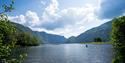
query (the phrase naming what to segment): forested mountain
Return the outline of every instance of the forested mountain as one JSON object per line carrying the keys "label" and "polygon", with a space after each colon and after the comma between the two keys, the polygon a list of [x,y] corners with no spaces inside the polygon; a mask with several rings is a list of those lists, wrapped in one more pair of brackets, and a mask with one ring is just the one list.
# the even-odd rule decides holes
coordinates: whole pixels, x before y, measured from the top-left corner
{"label": "forested mountain", "polygon": [[29,28],[19,24],[15,23],[13,23],[16,27],[20,29],[20,31],[32,33],[33,35],[39,38],[41,42],[46,43],[72,43],[87,42],[92,42],[95,40],[93,39],[99,37],[103,40],[102,41],[106,42],[110,40],[110,34],[112,27],[111,28],[112,24],[112,21],[108,21],[110,22],[107,22],[99,26],[86,31],[86,32],[83,33],[76,37],[73,36],[68,39],[67,39],[63,36],[51,34],[44,32],[33,31]]}
{"label": "forested mountain", "polygon": [[31,29],[20,24],[15,23],[11,23],[13,24],[17,27],[16,28],[20,30],[21,31],[30,33],[37,37],[41,42],[42,43],[65,43],[66,42],[66,38],[63,36],[51,34],[44,32],[32,31]]}
{"label": "forested mountain", "polygon": [[36,37],[41,38],[39,39],[43,41],[43,43],[65,43],[66,42],[66,38],[63,36],[51,34],[45,33],[47,32],[43,32],[33,31],[33,33],[32,31],[33,35],[38,36]]}
{"label": "forested mountain", "polygon": [[86,31],[86,32],[83,33],[76,37],[73,36],[68,39],[67,39],[63,36],[62,36],[51,34],[44,32],[33,31],[29,28],[19,24],[15,23],[13,23],[17,28],[18,29],[21,31],[26,32],[28,32],[39,38],[41,42],[46,43],[72,43],[87,42],[92,42],[95,40],[93,39],[99,37],[103,40],[102,41],[106,42],[110,40],[110,34],[112,27],[111,28],[112,24],[112,21],[108,21],[110,22],[107,22],[99,26]]}
{"label": "forested mountain", "polygon": [[[67,39],[71,42],[75,41],[76,43],[79,42],[92,42],[95,40],[93,39],[99,37],[103,40],[102,41],[106,42],[110,40],[110,34],[112,27],[112,21],[108,21],[110,22],[107,22],[99,26],[86,31],[87,32],[85,32],[81,34],[75,38],[71,39],[72,38]],[[75,39],[75,40],[74,41],[74,39]]]}

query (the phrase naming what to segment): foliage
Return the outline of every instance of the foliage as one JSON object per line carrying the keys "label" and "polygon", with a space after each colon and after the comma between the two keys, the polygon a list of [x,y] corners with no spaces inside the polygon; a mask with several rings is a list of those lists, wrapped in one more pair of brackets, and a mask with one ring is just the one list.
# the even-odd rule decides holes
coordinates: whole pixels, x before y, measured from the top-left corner
{"label": "foliage", "polygon": [[[0,12],[0,14],[4,14],[6,12],[11,12],[14,8],[13,4],[14,6],[14,0],[10,0],[10,3],[9,4],[5,3],[2,4],[2,8],[0,8],[0,9],[4,10]],[[4,1],[5,0],[3,0],[3,1]]]}
{"label": "foliage", "polygon": [[1,44],[0,49],[0,56],[1,54],[0,58],[6,57],[9,56],[9,52],[11,51],[11,48],[13,48],[16,41],[16,40],[13,35],[15,32],[15,28],[8,22],[10,21],[1,21],[0,19],[0,46]]}
{"label": "foliage", "polygon": [[121,16],[123,17],[120,17],[113,19],[112,34],[111,40],[112,40],[115,53],[115,57],[114,58],[113,63],[125,63],[125,16]]}
{"label": "foliage", "polygon": [[[17,57],[16,59],[11,57],[11,55],[13,51],[11,51],[15,48],[16,48],[17,41],[19,41],[18,37],[19,38],[20,38],[18,34],[20,32],[17,31],[15,26],[13,25],[12,24],[8,19],[7,15],[3,13],[10,12],[15,8],[13,8],[14,0],[9,0],[12,2],[9,4],[4,3],[6,4],[2,4],[2,8],[0,8],[2,10],[3,8],[3,11],[0,12],[0,63],[22,63],[22,60],[24,60],[24,57],[28,56],[25,54],[21,54],[18,59]],[[24,37],[26,38],[21,40],[27,43],[23,44],[25,45],[30,44],[30,45],[33,44],[31,45],[35,44],[36,45],[37,38],[33,37],[29,37],[31,36],[24,33]],[[21,37],[23,35],[22,33]],[[30,43],[31,40],[32,43]],[[21,45],[20,43],[19,45]]]}
{"label": "foliage", "polygon": [[102,39],[99,37],[95,38],[94,37],[94,42],[102,42]]}
{"label": "foliage", "polygon": [[17,36],[17,44],[16,42],[17,45],[26,46],[34,46],[39,45],[39,40],[34,36],[27,32],[28,33],[24,32],[19,32]]}
{"label": "foliage", "polygon": [[99,44],[97,45],[106,44],[112,44],[112,42],[81,42],[81,44]]}
{"label": "foliage", "polygon": [[2,39],[4,44],[6,44],[4,43],[8,44],[16,42],[16,38],[15,40],[14,35],[16,32],[14,26],[10,24],[12,23],[8,22],[10,21],[0,20],[0,34],[2,34],[4,36],[0,39]]}
{"label": "foliage", "polygon": [[37,38],[28,33],[20,32],[16,30],[15,26],[13,26],[13,23],[12,25],[10,21],[6,19],[2,19],[1,21],[0,19],[0,61],[12,63],[23,63],[20,61],[24,59],[22,58],[26,56],[22,55],[21,57],[21,54],[19,59],[16,59],[10,58],[12,51],[12,49],[16,48],[16,44],[23,46],[28,46],[39,45],[38,40]]}
{"label": "foliage", "polygon": [[13,35],[15,32],[15,28],[11,25],[9,21],[0,20],[0,58],[1,62],[3,59],[5,63],[8,59],[9,61],[9,57],[11,54],[12,47],[13,49],[15,46],[16,40]]}

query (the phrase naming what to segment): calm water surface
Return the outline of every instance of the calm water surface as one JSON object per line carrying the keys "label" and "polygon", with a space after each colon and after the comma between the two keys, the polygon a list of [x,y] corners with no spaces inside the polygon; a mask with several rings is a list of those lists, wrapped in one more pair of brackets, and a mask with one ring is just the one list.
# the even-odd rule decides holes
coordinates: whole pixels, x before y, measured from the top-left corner
{"label": "calm water surface", "polygon": [[113,54],[112,53],[112,46],[110,45],[96,45],[88,44],[88,47],[85,46],[85,44],[62,44],[58,45],[46,44],[47,45],[43,45],[34,47],[29,47],[27,50],[28,55],[25,61],[23,62],[26,63],[111,63]]}

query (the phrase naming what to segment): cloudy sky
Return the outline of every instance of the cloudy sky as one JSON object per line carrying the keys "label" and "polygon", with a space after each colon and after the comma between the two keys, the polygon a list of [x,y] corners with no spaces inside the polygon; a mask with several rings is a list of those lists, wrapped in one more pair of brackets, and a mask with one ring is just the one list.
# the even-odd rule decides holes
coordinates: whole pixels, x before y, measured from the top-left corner
{"label": "cloudy sky", "polygon": [[[64,36],[68,38],[68,37],[72,36],[76,36],[86,31],[87,30],[100,25],[110,20],[115,17],[123,15],[125,15],[125,0],[15,0],[15,5],[14,3],[15,10],[13,12],[9,13],[8,12],[9,18],[10,20],[14,22],[22,24],[22,25],[30,27],[32,30],[39,31],[44,31],[48,33],[56,34]],[[5,3],[7,3],[8,0],[2,0],[4,1],[0,1],[0,2]]]}

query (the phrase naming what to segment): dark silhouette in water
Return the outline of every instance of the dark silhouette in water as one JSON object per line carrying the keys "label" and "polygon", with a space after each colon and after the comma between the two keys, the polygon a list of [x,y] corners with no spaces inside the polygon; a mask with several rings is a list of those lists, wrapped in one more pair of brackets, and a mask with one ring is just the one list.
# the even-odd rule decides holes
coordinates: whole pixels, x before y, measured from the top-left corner
{"label": "dark silhouette in water", "polygon": [[86,49],[88,47],[87,43],[86,45]]}

